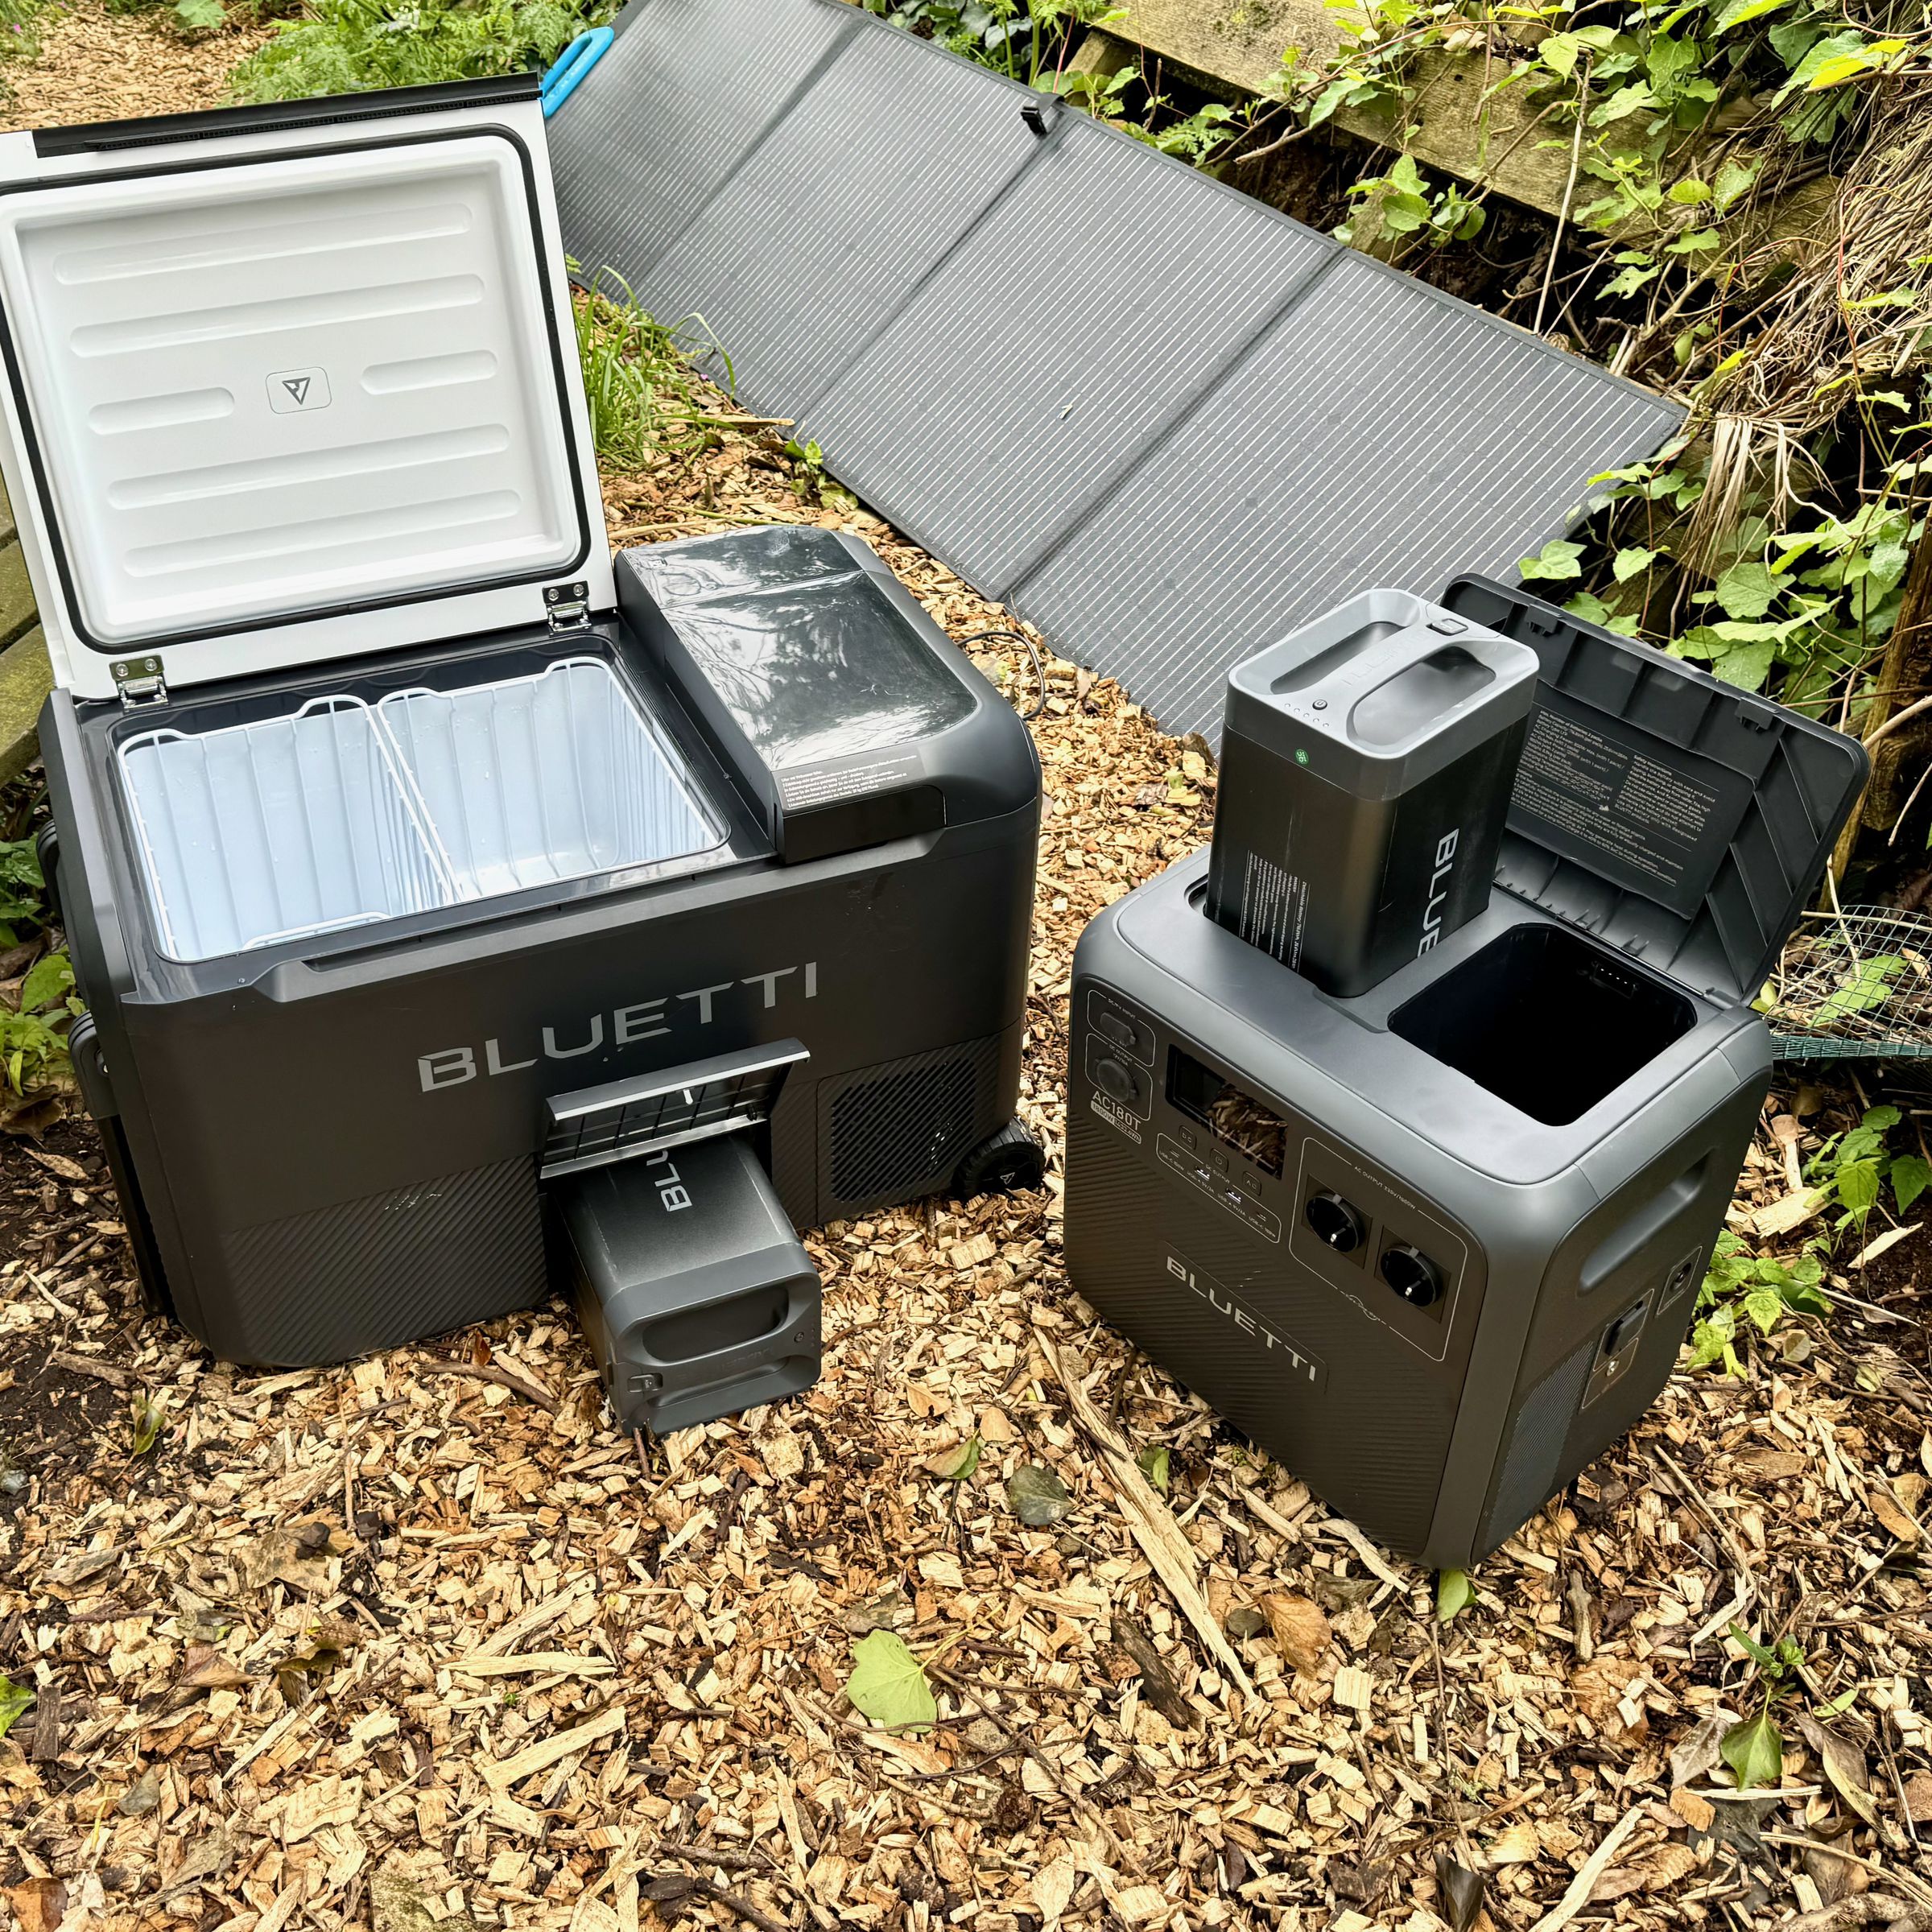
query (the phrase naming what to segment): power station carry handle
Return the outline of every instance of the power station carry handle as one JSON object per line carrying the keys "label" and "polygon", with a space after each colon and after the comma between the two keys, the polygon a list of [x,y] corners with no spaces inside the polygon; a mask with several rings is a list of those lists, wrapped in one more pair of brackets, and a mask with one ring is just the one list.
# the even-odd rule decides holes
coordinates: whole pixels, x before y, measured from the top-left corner
{"label": "power station carry handle", "polygon": [[614,41],[613,30],[608,27],[601,27],[580,32],[543,76],[540,97],[543,112],[547,119],[555,115]]}
{"label": "power station carry handle", "polygon": [[1587,1294],[1596,1290],[1696,1203],[1703,1185],[1711,1157],[1707,1154],[1695,1162],[1668,1186],[1649,1198],[1635,1212],[1604,1237],[1585,1260],[1579,1276],[1579,1292]]}

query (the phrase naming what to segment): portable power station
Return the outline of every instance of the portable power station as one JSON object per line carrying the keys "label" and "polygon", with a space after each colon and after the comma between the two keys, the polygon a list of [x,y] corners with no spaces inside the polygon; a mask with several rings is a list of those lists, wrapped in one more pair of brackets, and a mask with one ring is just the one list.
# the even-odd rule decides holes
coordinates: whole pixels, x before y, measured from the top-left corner
{"label": "portable power station", "polygon": [[1080,940],[1073,971],[1065,1198],[1066,1261],[1077,1291],[1236,1426],[1389,1547],[1439,1566],[1465,1565],[1496,1547],[1644,1412],[1670,1373],[1766,1090],[1773,1054],[1753,1001],[1821,873],[1868,769],[1860,745],[1773,703],[1496,584],[1466,577],[1448,587],[1442,609],[1534,650],[1540,673],[1492,891],[1481,913],[1356,997],[1333,996],[1207,916],[1207,854],[1195,854],[1103,910]]}

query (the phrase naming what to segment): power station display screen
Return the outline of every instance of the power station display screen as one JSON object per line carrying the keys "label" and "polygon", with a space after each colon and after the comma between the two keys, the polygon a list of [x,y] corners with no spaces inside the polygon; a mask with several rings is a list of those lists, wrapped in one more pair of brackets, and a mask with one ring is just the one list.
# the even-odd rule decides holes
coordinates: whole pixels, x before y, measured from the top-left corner
{"label": "power station display screen", "polygon": [[1278,1178],[1283,1173],[1287,1133],[1286,1121],[1257,1100],[1178,1046],[1169,1051],[1168,1094],[1172,1105],[1205,1126],[1217,1141]]}

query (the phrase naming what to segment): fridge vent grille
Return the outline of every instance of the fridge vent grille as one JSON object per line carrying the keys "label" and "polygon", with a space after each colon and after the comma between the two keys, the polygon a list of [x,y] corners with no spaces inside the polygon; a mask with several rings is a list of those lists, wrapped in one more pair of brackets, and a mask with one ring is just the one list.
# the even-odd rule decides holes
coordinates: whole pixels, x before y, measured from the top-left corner
{"label": "fridge vent grille", "polygon": [[858,1071],[822,1092],[821,1146],[829,1147],[828,1210],[844,1211],[887,1199],[910,1197],[943,1185],[974,1142],[976,1128],[987,1108],[997,1056],[997,1038],[989,1039]]}

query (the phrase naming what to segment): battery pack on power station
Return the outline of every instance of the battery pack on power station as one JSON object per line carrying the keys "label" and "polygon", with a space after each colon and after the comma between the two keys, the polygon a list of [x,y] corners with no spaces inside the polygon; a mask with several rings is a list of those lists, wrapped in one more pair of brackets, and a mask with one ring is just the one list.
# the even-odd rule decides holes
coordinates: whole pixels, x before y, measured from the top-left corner
{"label": "battery pack on power station", "polygon": [[1207,907],[1215,921],[1334,995],[1359,995],[1474,918],[1487,906],[1510,791],[1537,686],[1535,652],[1475,622],[1402,591],[1376,588],[1356,597],[1236,667],[1229,679]]}

